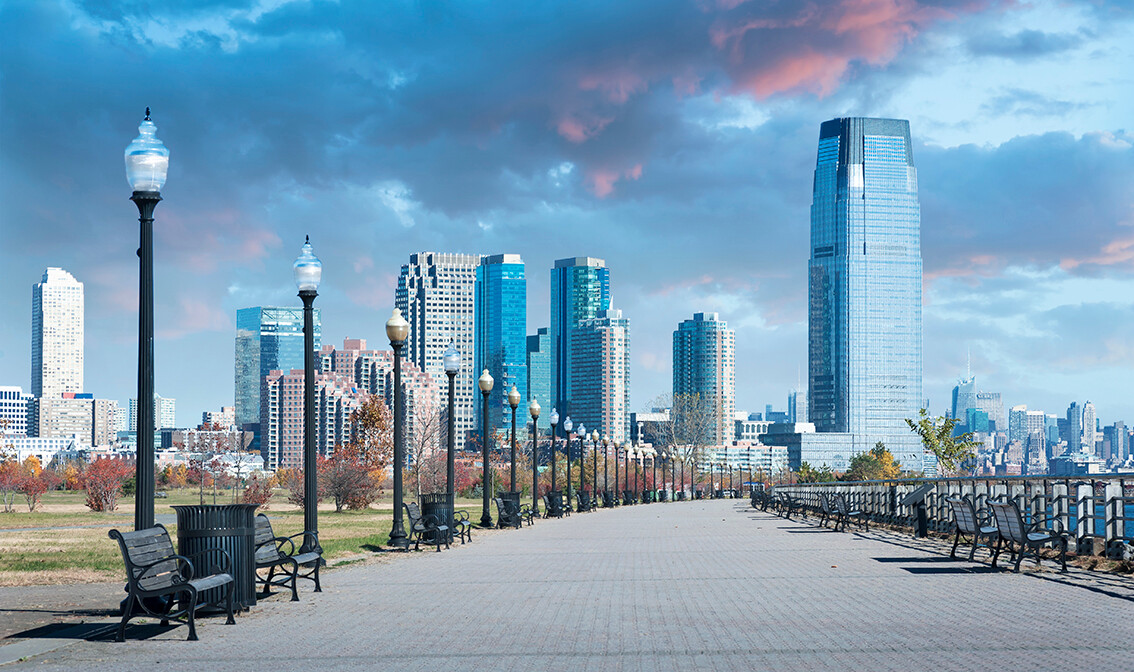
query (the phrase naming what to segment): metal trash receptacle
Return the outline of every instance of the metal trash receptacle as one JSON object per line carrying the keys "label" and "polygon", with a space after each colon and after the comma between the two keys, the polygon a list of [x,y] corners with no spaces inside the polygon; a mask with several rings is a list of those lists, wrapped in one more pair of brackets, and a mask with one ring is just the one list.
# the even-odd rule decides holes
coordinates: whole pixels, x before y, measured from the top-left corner
{"label": "metal trash receptacle", "polygon": [[455,528],[453,517],[454,508],[447,493],[423,493],[420,497],[421,512],[423,517],[432,514],[439,526],[447,526],[449,530],[449,539],[452,540]]}
{"label": "metal trash receptacle", "polygon": [[[207,553],[211,551],[223,550],[229,554],[232,564],[230,571],[234,579],[233,597],[234,605],[246,608],[256,605],[254,552],[255,528],[254,517],[258,504],[230,504],[226,505],[180,505],[172,506],[177,516],[178,553],[187,556],[204,553],[201,557],[194,559],[194,566],[199,574],[205,574],[212,565],[220,565],[219,553]],[[205,592],[208,601],[219,601],[221,588]]]}

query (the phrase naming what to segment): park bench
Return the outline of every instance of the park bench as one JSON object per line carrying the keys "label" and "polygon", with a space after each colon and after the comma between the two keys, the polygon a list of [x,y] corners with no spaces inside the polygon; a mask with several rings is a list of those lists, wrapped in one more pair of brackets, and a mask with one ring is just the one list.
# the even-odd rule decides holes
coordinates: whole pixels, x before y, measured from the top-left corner
{"label": "park bench", "polygon": [[583,491],[577,491],[576,500],[577,498],[577,510],[581,512],[586,511],[592,511],[592,500],[589,492]]}
{"label": "park bench", "polygon": [[[123,606],[122,619],[117,630],[116,641],[125,641],[125,626],[135,616],[148,616],[159,619],[163,627],[172,620],[185,621],[189,629],[187,641],[198,641],[195,626],[195,612],[198,606],[210,606],[205,603],[197,604],[201,592],[224,587],[222,594],[227,617],[226,624],[234,624],[233,595],[235,584],[231,571],[231,557],[223,550],[210,550],[188,557],[177,554],[166,528],[159,524],[154,527],[130,532],[121,532],[113,528],[107,535],[118,542],[126,569],[128,598]],[[207,573],[198,572],[192,560],[207,554],[217,554],[221,561],[218,565],[211,566]],[[181,596],[180,609],[174,609],[176,596]]]}
{"label": "park bench", "polygon": [[421,543],[433,545],[439,553],[442,543],[449,549],[451,536],[449,527],[440,523],[433,514],[422,514],[419,504],[415,502],[403,502],[409,524],[408,540],[415,544],[415,551],[419,549]]}
{"label": "park bench", "polygon": [[545,518],[549,518],[553,517],[562,518],[564,514],[562,503],[562,497],[557,494],[554,496],[550,493],[543,495],[545,506]]}
{"label": "park bench", "polygon": [[[290,586],[293,601],[298,601],[297,588],[297,578],[311,579],[315,585],[315,592],[321,592],[319,569],[322,563],[321,552],[316,533],[306,531],[287,537],[275,536],[270,520],[265,514],[261,513],[255,517],[254,558],[255,570],[268,569],[267,576],[263,578],[263,595],[270,595],[272,586],[286,587]],[[310,551],[296,553],[295,538],[301,538],[305,541],[310,540]],[[306,574],[299,574],[300,567],[311,568]],[[281,571],[281,578],[275,579],[276,569]]]}
{"label": "park bench", "polygon": [[635,497],[635,492],[632,490],[626,489],[628,490],[623,490],[623,504],[628,506],[633,505],[637,503]]}
{"label": "park bench", "polygon": [[610,490],[604,490],[602,494],[603,504],[603,508],[613,508],[615,505],[613,494]]}
{"label": "park bench", "polygon": [[[1006,502],[988,501],[996,520],[998,537],[992,560],[992,567],[996,567],[998,557],[1002,549],[1002,544],[1007,544],[1015,560],[1014,571],[1019,572],[1021,563],[1025,555],[1030,551],[1034,556],[1038,567],[1041,558],[1040,549],[1050,543],[1058,543],[1062,570],[1066,571],[1067,538],[1063,531],[1061,521],[1054,517],[1037,517],[1030,525],[1026,525],[1015,502]],[[1049,522],[1055,525],[1050,528],[1041,526]]]}
{"label": "park bench", "polygon": [[803,509],[798,499],[785,492],[777,492],[775,495],[775,504],[778,514],[790,521],[791,515],[796,512],[801,512],[806,519],[806,510]]}
{"label": "park bench", "polygon": [[837,532],[841,523],[844,533],[846,530],[848,521],[854,520],[860,526],[869,532],[869,524],[868,517],[864,511],[860,509],[854,509],[849,505],[845,494],[840,493],[833,495],[832,502],[833,506],[838,516],[835,528]]}
{"label": "park bench", "polygon": [[[976,549],[980,547],[988,548],[992,553],[992,545],[998,538],[998,531],[991,514],[988,510],[977,511],[972,501],[966,497],[962,498],[953,497],[946,500],[953,512],[955,520],[955,537],[950,557],[955,559],[958,546],[962,537],[971,538],[971,548],[969,553],[968,560],[973,561]],[[980,543],[985,539],[989,543]]]}
{"label": "park bench", "polygon": [[508,502],[499,497],[493,497],[497,511],[497,528],[510,527],[521,528],[523,520],[519,512],[511,507]]}
{"label": "park bench", "polygon": [[471,534],[472,524],[467,511],[459,510],[453,513],[453,529],[450,534],[454,534],[461,539],[462,546],[467,541],[471,541]]}
{"label": "park bench", "polygon": [[818,494],[819,502],[818,514],[820,518],[819,523],[821,527],[825,527],[827,521],[832,519],[836,520],[836,527],[837,529],[838,514],[831,503],[830,498],[827,493],[821,492]]}

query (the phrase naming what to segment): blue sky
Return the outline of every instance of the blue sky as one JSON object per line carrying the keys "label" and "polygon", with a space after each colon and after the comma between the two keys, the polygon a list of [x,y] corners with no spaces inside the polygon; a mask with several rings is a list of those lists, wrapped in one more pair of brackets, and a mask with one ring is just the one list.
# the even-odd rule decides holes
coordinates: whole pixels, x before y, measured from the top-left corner
{"label": "blue sky", "polygon": [[169,178],[156,214],[156,388],[178,400],[178,423],[196,423],[201,411],[231,404],[235,310],[252,305],[298,305],[289,267],[307,233],[325,265],[320,299],[325,343],[358,336],[380,345],[400,265],[416,250],[522,254],[529,277],[528,333],[548,323],[549,269],[556,258],[587,255],[608,260],[615,304],[632,320],[632,407],[641,408],[669,387],[671,335],[677,323],[699,311],[718,311],[737,331],[738,409],[784,408],[787,393],[806,372],[806,273],[811,181],[820,122],[840,115],[909,118],[920,182],[925,278],[925,392],[940,413],[969,353],[981,388],[1002,391],[1005,402],[1062,414],[1071,400],[1093,400],[1104,422],[1134,419],[1134,166],[1134,5],[1130,2],[996,2],[977,0],[845,0],[821,2],[719,0],[541,3],[497,2],[104,2],[8,0],[0,8],[0,382],[30,386],[30,290],[47,266],[63,266],[87,285],[87,391],[126,402],[136,388],[137,225],[121,158],[147,105],[171,154]]}

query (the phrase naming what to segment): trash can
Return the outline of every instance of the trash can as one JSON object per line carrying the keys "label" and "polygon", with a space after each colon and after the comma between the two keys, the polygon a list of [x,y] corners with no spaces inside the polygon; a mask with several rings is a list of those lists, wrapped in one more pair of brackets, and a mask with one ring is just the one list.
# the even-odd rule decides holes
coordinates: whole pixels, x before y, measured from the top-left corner
{"label": "trash can", "polygon": [[433,515],[438,525],[449,526],[450,542],[454,533],[453,511],[453,507],[447,493],[423,493],[420,498],[422,517]]}
{"label": "trash can", "polygon": [[[232,504],[228,505],[178,505],[170,507],[176,511],[177,525],[178,553],[185,556],[204,554],[192,559],[197,575],[206,575],[211,567],[222,563],[220,550],[226,551],[230,557],[232,564],[229,570],[234,579],[233,597],[234,607],[248,608],[256,604],[254,551],[255,528],[254,517],[257,504]],[[223,587],[205,591],[199,602],[221,602]]]}

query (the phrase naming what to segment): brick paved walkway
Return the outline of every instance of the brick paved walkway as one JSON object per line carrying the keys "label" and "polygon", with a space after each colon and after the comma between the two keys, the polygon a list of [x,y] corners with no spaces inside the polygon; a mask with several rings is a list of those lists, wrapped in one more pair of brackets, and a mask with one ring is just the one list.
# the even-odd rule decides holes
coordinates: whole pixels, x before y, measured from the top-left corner
{"label": "brick paved walkway", "polygon": [[37,669],[160,669],[513,670],[814,670],[965,670],[1130,669],[1134,653],[1134,599],[1069,582],[1054,572],[1011,574],[925,552],[898,533],[837,533],[751,510],[744,502],[728,500],[639,506],[539,522],[533,527],[486,536],[443,553],[423,553],[388,563],[329,572],[322,596],[305,589],[300,603],[266,601],[228,627],[216,618],[199,625],[201,642],[184,642],[185,628],[173,628],[143,642],[80,642],[26,662]]}

